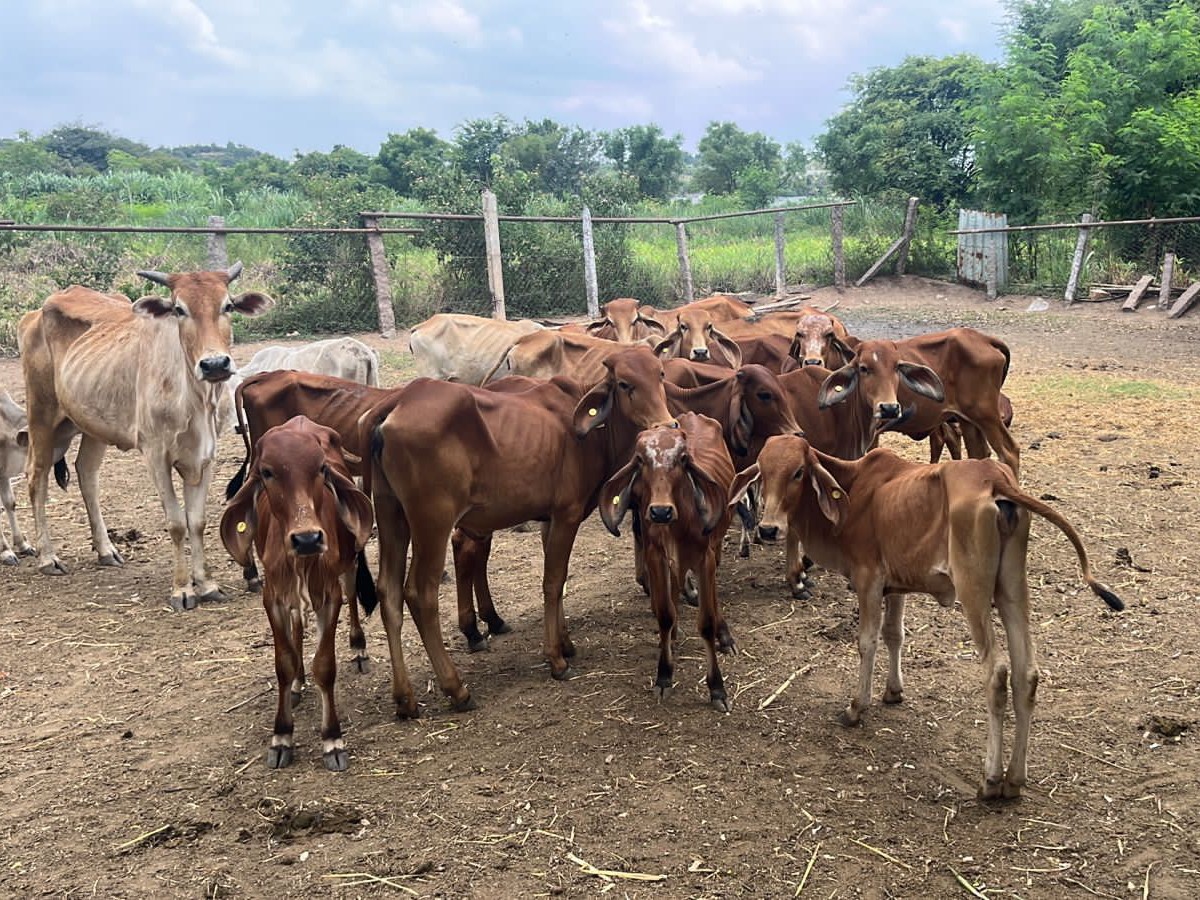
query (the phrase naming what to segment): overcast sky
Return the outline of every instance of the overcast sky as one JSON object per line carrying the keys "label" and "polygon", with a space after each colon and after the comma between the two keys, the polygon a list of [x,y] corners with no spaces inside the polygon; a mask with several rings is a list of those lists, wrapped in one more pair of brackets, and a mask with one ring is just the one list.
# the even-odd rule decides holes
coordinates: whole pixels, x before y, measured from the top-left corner
{"label": "overcast sky", "polygon": [[232,141],[283,156],[344,144],[373,155],[389,133],[428,126],[448,140],[462,121],[500,113],[518,121],[547,117],[597,131],[653,121],[694,149],[708,122],[730,120],[781,141],[810,141],[849,98],[846,87],[849,75],[896,64],[909,54],[942,56],[965,52],[999,60],[1002,0],[556,0],[141,0],[4,0],[0,20],[0,137],[43,133],[60,124],[80,122],[155,146]]}

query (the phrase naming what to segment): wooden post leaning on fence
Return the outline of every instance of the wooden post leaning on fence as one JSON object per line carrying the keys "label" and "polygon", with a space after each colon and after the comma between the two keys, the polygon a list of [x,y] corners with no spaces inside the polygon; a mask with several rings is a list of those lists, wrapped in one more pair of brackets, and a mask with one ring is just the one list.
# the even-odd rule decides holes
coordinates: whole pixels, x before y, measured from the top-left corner
{"label": "wooden post leaning on fence", "polygon": [[225,232],[221,231],[225,224],[225,219],[221,216],[208,216],[208,226],[213,230],[207,235],[206,246],[207,266],[210,271],[219,271],[228,269],[229,266]]}
{"label": "wooden post leaning on fence", "polygon": [[785,245],[784,230],[784,213],[776,213],[774,217],[774,227],[776,282],[775,296],[780,299],[784,298],[786,294]]}
{"label": "wooden post leaning on fence", "polygon": [[834,285],[839,293],[845,290],[845,262],[843,246],[843,207],[839,205],[831,208],[831,237],[834,272]]}
{"label": "wooden post leaning on fence", "polygon": [[910,197],[907,202],[905,218],[901,237],[902,243],[898,250],[898,256],[896,266],[896,275],[901,277],[905,274],[910,245],[914,235],[919,201],[917,197]]}
{"label": "wooden post leaning on fence", "polygon": [[584,274],[588,315],[594,320],[599,318],[598,287],[592,220],[589,207],[584,206],[581,215],[582,240],[584,263]]}
{"label": "wooden post leaning on fence", "polygon": [[506,316],[499,229],[497,198],[490,189],[483,189],[482,194],[482,204],[488,280],[493,308],[493,318],[505,320]]}
{"label": "wooden post leaning on fence", "polygon": [[1090,213],[1084,213],[1081,217],[1081,226],[1079,230],[1071,269],[1064,295],[1064,300],[1068,306],[1075,302],[1090,230],[1086,225],[1094,219]]}
{"label": "wooden post leaning on fence", "polygon": [[[382,234],[377,231],[367,233],[366,238],[373,279],[375,287],[380,335],[388,340],[395,337],[396,329],[389,269]],[[378,218],[362,216],[363,227],[369,229],[378,229]]]}
{"label": "wooden post leaning on fence", "polygon": [[683,303],[691,303],[694,299],[694,288],[687,242],[686,225],[682,222],[676,222],[676,228],[677,244],[681,281],[683,292]]}
{"label": "wooden post leaning on fence", "polygon": [[1160,310],[1166,310],[1170,305],[1174,270],[1175,256],[1174,252],[1166,252],[1164,256],[1158,301],[1157,305]]}

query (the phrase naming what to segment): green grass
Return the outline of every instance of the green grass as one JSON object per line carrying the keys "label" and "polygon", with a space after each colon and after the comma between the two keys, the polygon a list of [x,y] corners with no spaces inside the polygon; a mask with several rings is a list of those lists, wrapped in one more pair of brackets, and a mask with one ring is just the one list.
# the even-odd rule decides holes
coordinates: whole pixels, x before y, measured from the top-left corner
{"label": "green grass", "polygon": [[1036,379],[1032,382],[1033,389],[1040,394],[1048,394],[1064,398],[1090,401],[1099,400],[1143,399],[1168,401],[1194,399],[1200,395],[1199,391],[1151,380],[1131,380],[1099,375],[1086,376],[1065,374],[1055,374]]}

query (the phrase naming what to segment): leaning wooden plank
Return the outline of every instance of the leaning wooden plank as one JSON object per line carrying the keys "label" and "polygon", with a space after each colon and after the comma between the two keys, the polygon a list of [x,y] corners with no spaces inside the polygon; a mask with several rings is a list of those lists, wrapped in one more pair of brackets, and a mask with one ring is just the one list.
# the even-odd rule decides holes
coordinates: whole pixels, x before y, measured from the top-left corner
{"label": "leaning wooden plank", "polygon": [[1200,295],[1200,282],[1194,282],[1188,287],[1171,308],[1168,314],[1168,318],[1176,318],[1182,316],[1197,300]]}
{"label": "leaning wooden plank", "polygon": [[856,281],[855,286],[860,287],[864,284],[878,272],[889,258],[899,250],[901,246],[905,244],[906,238],[902,236],[893,243],[885,252],[868,270],[862,277]]}
{"label": "leaning wooden plank", "polygon": [[1135,311],[1142,298],[1153,281],[1153,275],[1144,275],[1134,286],[1128,297],[1121,308],[1124,311]]}

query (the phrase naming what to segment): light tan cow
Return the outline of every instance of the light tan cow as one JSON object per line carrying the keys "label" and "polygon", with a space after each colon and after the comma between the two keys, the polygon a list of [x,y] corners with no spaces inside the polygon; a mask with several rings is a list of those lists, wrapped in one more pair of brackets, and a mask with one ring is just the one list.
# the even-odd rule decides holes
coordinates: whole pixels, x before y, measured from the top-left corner
{"label": "light tan cow", "polygon": [[571,324],[562,326],[560,330],[572,333],[586,333],[594,337],[603,338],[625,344],[644,342],[647,338],[664,336],[667,329],[656,319],[642,311],[650,308],[641,306],[640,301],[633,298],[616,298],[603,305],[601,318],[588,323]]}
{"label": "light tan cow", "polygon": [[[763,513],[758,533],[767,541],[786,533],[789,583],[800,570],[799,545],[819,564],[848,576],[859,599],[859,686],[842,716],[843,724],[857,725],[870,703],[873,666],[881,630],[891,662],[883,702],[898,703],[904,698],[901,665],[905,593],[927,593],[948,607],[959,601],[984,668],[989,724],[981,798],[1016,798],[1026,782],[1028,737],[1039,676],[1029,618],[1029,592],[1026,563],[1032,512],[1046,519],[1064,532],[1076,551],[1086,585],[1113,610],[1124,609],[1121,599],[1091,575],[1086,553],[1076,530],[1053,508],[1021,491],[1010,468],[993,459],[958,460],[931,465],[910,462],[885,449],[875,449],[859,460],[843,460],[818,452],[803,438],[779,435],[768,440],[756,464],[737,476],[730,496],[736,500],[755,478],[762,477]],[[1010,676],[1016,733],[1007,772],[1003,765],[1003,726]],[[994,605],[1006,632],[1009,658],[1006,665],[994,633],[991,612]]]}
{"label": "light tan cow", "polygon": [[[132,303],[123,295],[106,295],[77,285],[50,296],[41,309],[26,314],[20,322],[18,336],[27,391],[29,442],[27,469],[40,572],[52,575],[67,574],[49,535],[46,518],[47,481],[55,449],[76,433],[82,435],[75,466],[91,529],[93,545],[101,565],[123,565],[123,559],[110,540],[99,505],[99,469],[108,446],[141,450],[163,506],[174,547],[174,569],[170,603],[175,610],[194,608],[199,600],[224,596],[206,569],[204,550],[204,510],[218,438],[218,411],[233,371],[231,313],[258,315],[274,304],[269,296],[252,290],[233,298],[227,287],[243,269],[240,262],[226,271],[167,274],[145,270],[138,275],[170,288],[170,297],[146,296]],[[178,471],[183,481],[183,507],[177,497],[171,474]],[[192,552],[190,572],[184,552],[185,536]]]}
{"label": "light tan cow", "polygon": [[[614,355],[629,349],[630,345],[588,335],[557,330],[545,330],[526,335],[511,346],[484,380],[484,384],[506,377],[516,375],[540,379],[548,379],[557,375],[563,375],[590,386],[606,375],[605,361]],[[643,342],[635,342],[634,346],[644,343],[650,345],[657,341],[657,335],[652,335]]]}
{"label": "light tan cow", "polygon": [[410,349],[413,355],[418,375],[479,386],[487,380],[488,374],[499,364],[510,347],[524,335],[544,330],[545,326],[531,320],[505,321],[463,314],[440,313],[415,326],[410,332]]}

